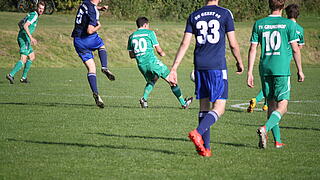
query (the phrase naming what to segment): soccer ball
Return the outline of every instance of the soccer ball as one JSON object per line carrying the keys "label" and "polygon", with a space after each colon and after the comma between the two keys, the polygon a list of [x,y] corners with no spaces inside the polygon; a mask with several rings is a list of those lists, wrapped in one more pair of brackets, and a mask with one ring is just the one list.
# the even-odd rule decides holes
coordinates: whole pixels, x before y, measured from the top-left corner
{"label": "soccer ball", "polygon": [[195,77],[194,70],[192,70],[192,72],[190,74],[190,80],[194,82],[195,82]]}

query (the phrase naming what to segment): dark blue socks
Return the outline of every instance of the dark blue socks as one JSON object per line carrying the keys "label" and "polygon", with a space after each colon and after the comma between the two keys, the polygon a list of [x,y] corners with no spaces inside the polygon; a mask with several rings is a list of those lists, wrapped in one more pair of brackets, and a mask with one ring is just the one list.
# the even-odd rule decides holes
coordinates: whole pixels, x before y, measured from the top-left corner
{"label": "dark blue socks", "polygon": [[[205,145],[206,149],[208,147],[210,148],[209,142],[210,143],[210,128],[219,118],[218,114],[214,111],[210,111],[206,113],[200,112],[199,113],[199,121],[201,121],[199,124],[199,126],[197,128],[198,133],[201,135],[202,135],[204,141],[205,141]],[[202,118],[203,118],[202,121],[200,116],[201,113],[205,114]],[[204,140],[206,139],[209,139],[209,140]],[[207,133],[208,131],[208,134],[204,134]],[[208,137],[209,135],[209,138]]]}
{"label": "dark blue socks", "polygon": [[100,59],[102,69],[103,68],[107,68],[108,61],[107,60],[107,54],[106,49],[103,48],[98,50],[98,54]]}
{"label": "dark blue socks", "polygon": [[92,73],[88,73],[87,75],[88,81],[90,85],[90,87],[93,93],[97,93],[98,95],[97,83],[96,78],[96,74]]}

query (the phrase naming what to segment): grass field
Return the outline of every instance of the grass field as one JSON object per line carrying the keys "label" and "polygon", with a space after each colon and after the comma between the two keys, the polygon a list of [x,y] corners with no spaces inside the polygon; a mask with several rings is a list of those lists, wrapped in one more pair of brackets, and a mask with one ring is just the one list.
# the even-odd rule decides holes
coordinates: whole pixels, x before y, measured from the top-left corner
{"label": "grass field", "polygon": [[[306,39],[307,45],[303,50],[304,72],[307,80],[302,83],[296,83],[296,76],[292,76],[292,92],[288,113],[280,123],[283,142],[288,145],[282,149],[273,148],[272,134],[266,150],[257,149],[258,138],[255,131],[266,119],[266,113],[259,111],[249,114],[245,112],[246,104],[258,91],[260,84],[256,69],[256,88],[252,89],[246,88],[245,75],[235,76],[234,62],[228,61],[229,69],[229,98],[225,114],[212,128],[211,133],[213,156],[209,158],[204,158],[197,155],[186,134],[197,126],[198,101],[195,101],[188,110],[181,109],[170,89],[163,81],[159,81],[151,95],[148,109],[141,109],[138,100],[142,94],[145,83],[133,61],[129,59],[126,49],[127,36],[135,29],[134,22],[128,22],[102,19],[102,24],[107,26],[101,30],[101,35],[107,42],[110,66],[118,79],[114,82],[108,81],[101,72],[97,73],[99,91],[107,106],[103,110],[95,106],[86,77],[86,71],[75,53],[70,36],[72,29],[74,16],[64,15],[43,16],[40,20],[38,30],[35,35],[40,45],[36,47],[37,59],[33,65],[29,74],[30,84],[22,84],[18,82],[21,72],[16,75],[16,84],[10,85],[4,77],[10,70],[18,58],[18,49],[16,41],[17,29],[16,22],[25,14],[0,12],[0,23],[5,24],[0,30],[0,179],[258,179],[320,179],[320,152],[319,148],[320,124],[320,94],[319,31],[319,17],[306,18],[301,21],[307,33]],[[155,22],[154,28],[157,32],[160,43],[167,54],[163,61],[170,66],[182,36],[184,22]],[[189,80],[189,74],[192,68],[192,46],[179,70],[179,83],[185,96],[193,95],[194,84]],[[237,23],[238,31],[237,36],[241,46],[242,57],[245,60],[252,23]],[[296,74],[294,66],[292,66],[292,75]],[[229,60],[230,54],[226,54]]]}
{"label": "grass field", "polygon": [[[100,92],[106,104],[106,108],[100,109],[95,105],[86,80],[84,68],[35,68],[30,72],[31,84],[22,84],[18,83],[11,85],[4,79],[0,79],[0,112],[1,116],[0,125],[0,179],[147,179],[316,179],[320,179],[319,164],[320,157],[319,146],[320,124],[319,95],[320,81],[318,77],[320,66],[305,66],[306,82],[298,84],[293,76],[292,102],[289,107],[289,112],[293,113],[285,116],[280,125],[282,129],[282,137],[287,146],[282,149],[274,149],[271,139],[266,150],[257,149],[258,138],[254,130],[265,121],[265,113],[259,111],[249,114],[238,108],[233,108],[232,105],[246,103],[258,91],[258,87],[254,89],[247,88],[245,84],[245,76],[237,76],[231,73],[229,79],[230,83],[229,100],[226,113],[212,128],[212,146],[214,155],[210,158],[199,157],[195,152],[193,144],[187,140],[187,133],[196,127],[197,123],[198,101],[194,102],[190,109],[184,110],[179,108],[178,103],[165,83],[160,81],[151,95],[148,109],[141,109],[138,100],[142,94],[144,83],[143,79],[136,68],[114,68],[117,78],[116,82],[110,82],[99,72],[98,77]],[[191,69],[183,68],[180,71],[180,84],[185,95],[193,95],[193,85],[188,76]],[[0,78],[4,76],[9,69],[0,69]],[[230,72],[235,69],[230,68]]]}

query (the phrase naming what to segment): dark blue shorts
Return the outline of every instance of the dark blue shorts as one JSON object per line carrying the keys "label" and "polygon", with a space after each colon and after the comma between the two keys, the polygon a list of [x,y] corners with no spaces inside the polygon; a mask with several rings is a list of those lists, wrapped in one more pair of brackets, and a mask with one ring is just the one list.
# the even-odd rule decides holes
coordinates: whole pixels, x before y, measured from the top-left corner
{"label": "dark blue shorts", "polygon": [[74,46],[79,56],[82,60],[84,62],[90,59],[93,59],[94,57],[92,51],[94,51],[98,49],[102,46],[104,46],[104,43],[102,39],[95,33],[95,34],[85,37],[75,37],[74,40]]}
{"label": "dark blue shorts", "polygon": [[228,97],[228,85],[227,74],[227,70],[195,70],[195,94],[197,99],[209,98],[209,102],[214,102],[218,99],[227,99]]}

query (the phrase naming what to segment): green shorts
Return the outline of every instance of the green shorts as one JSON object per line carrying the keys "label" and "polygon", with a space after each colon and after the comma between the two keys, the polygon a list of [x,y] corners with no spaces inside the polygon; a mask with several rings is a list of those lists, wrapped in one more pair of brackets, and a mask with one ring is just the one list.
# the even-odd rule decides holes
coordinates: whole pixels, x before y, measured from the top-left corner
{"label": "green shorts", "polygon": [[284,100],[290,100],[290,91],[291,87],[290,80],[290,76],[263,76],[261,77],[262,89],[263,93],[266,98],[266,99],[271,100],[279,101]]}
{"label": "green shorts", "polygon": [[31,41],[29,37],[27,35],[23,33],[19,33],[17,40],[20,48],[20,53],[21,55],[25,55],[27,56],[33,52],[32,46],[31,45]]}
{"label": "green shorts", "polygon": [[159,79],[160,77],[165,79],[169,74],[170,72],[167,66],[160,61],[161,60],[157,60],[153,63],[141,65],[138,65],[138,67],[140,71],[143,75],[146,81],[148,82],[152,82],[155,78],[156,75]]}

